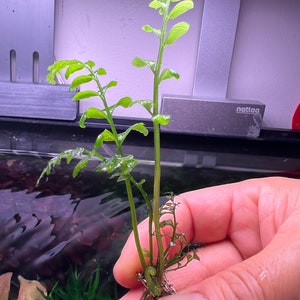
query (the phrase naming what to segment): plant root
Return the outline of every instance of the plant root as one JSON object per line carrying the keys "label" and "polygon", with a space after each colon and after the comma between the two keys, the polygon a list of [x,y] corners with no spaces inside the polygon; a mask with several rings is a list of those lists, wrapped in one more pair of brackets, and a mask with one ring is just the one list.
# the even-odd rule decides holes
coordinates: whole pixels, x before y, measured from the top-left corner
{"label": "plant root", "polygon": [[137,277],[138,279],[142,284],[145,288],[145,290],[143,294],[140,299],[141,300],[156,300],[160,298],[161,297],[176,294],[176,290],[175,289],[169,282],[165,276],[163,276],[161,287],[161,295],[158,296],[160,297],[153,295],[153,294],[150,289],[144,276],[142,273],[137,273]]}

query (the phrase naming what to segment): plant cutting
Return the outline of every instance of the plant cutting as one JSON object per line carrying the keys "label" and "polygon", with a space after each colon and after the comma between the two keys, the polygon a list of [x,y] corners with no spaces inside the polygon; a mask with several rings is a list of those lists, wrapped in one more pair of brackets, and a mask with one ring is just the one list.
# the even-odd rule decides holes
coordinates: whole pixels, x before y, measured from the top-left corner
{"label": "plant cutting", "polygon": [[[91,159],[97,159],[99,163],[96,168],[96,172],[105,172],[125,185],[131,216],[133,234],[139,258],[144,272],[136,274],[138,278],[145,287],[144,299],[154,299],[158,297],[175,293],[174,288],[167,281],[165,275],[167,271],[179,269],[183,267],[193,259],[198,259],[196,252],[187,252],[188,243],[184,234],[178,230],[176,219],[176,208],[178,204],[174,203],[172,192],[168,196],[169,200],[165,205],[161,206],[160,198],[161,174],[160,147],[160,127],[168,124],[170,120],[170,115],[159,114],[159,87],[163,81],[174,78],[179,80],[179,74],[170,68],[163,68],[163,58],[165,48],[173,44],[189,30],[189,24],[183,21],[177,22],[168,29],[168,24],[194,7],[192,0],[154,0],[149,3],[150,8],[156,10],[162,18],[161,27],[157,28],[145,24],[142,28],[145,32],[153,34],[158,38],[159,42],[156,60],[151,60],[135,57],[132,62],[133,66],[140,68],[147,67],[153,75],[153,99],[134,100],[127,96],[117,100],[114,104],[110,105],[107,96],[107,90],[117,86],[117,82],[113,80],[103,83],[107,74],[103,67],[97,67],[93,61],[82,62],[78,60],[59,60],[49,67],[49,72],[47,79],[51,84],[56,84],[56,75],[63,73],[64,77],[71,80],[70,89],[75,90],[80,89],[73,98],[74,101],[83,101],[92,97],[97,97],[100,101],[101,107],[90,107],[82,114],[79,123],[80,127],[85,128],[87,119],[99,119],[107,121],[108,127],[100,132],[93,145],[92,149],[78,148],[64,151],[49,161],[47,166],[43,171],[39,179],[50,174],[55,166],[60,164],[63,159],[69,164],[74,159],[78,160],[72,173],[74,177],[87,166]],[[150,115],[153,125],[154,149],[154,168],[153,191],[146,191],[143,186],[144,180],[138,181],[133,177],[132,172],[139,162],[130,154],[125,154],[123,147],[127,137],[133,130],[145,136],[150,132],[142,121],[129,126],[125,131],[118,131],[114,119],[114,112],[118,107],[129,108],[135,105],[142,105]],[[149,248],[144,250],[139,239],[138,224],[134,196],[134,191],[138,191],[139,195],[148,207],[148,232]],[[106,143],[113,143],[116,151],[110,155],[100,154],[100,150]],[[88,83],[93,83],[95,88],[91,89],[82,89]],[[171,257],[169,253],[171,249],[176,249],[175,254]],[[167,237],[163,232],[167,227],[170,233]],[[168,246],[164,246],[166,240]]]}

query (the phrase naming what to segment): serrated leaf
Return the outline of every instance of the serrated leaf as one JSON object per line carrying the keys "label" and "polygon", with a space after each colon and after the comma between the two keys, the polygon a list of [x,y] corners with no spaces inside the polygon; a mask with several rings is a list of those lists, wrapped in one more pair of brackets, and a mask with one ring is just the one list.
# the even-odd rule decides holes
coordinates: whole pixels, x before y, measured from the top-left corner
{"label": "serrated leaf", "polygon": [[184,22],[180,22],[176,24],[170,29],[170,30],[167,36],[165,43],[166,45],[170,45],[174,43],[174,42],[182,36],[188,31],[190,26],[188,23]]}
{"label": "serrated leaf", "polygon": [[92,81],[92,76],[90,75],[83,75],[79,76],[76,76],[78,77],[74,78],[70,85],[70,90],[73,90],[80,86],[82,84],[87,83],[91,81]]}
{"label": "serrated leaf", "polygon": [[155,116],[152,119],[153,123],[155,124],[164,125],[168,125],[170,121],[170,115],[167,115],[159,114]]}
{"label": "serrated leaf", "polygon": [[73,98],[73,100],[80,100],[89,98],[93,97],[98,96],[98,93],[92,90],[86,90],[84,91],[80,91],[75,94]]}
{"label": "serrated leaf", "polygon": [[190,10],[194,7],[194,5],[193,1],[189,0],[185,0],[181,2],[180,2],[177,4],[175,6],[171,11],[169,15],[169,19],[174,19]]}
{"label": "serrated leaf", "polygon": [[169,79],[174,78],[179,79],[179,77],[180,77],[178,73],[171,69],[164,69],[160,75],[159,80],[159,82],[163,82],[161,81]]}

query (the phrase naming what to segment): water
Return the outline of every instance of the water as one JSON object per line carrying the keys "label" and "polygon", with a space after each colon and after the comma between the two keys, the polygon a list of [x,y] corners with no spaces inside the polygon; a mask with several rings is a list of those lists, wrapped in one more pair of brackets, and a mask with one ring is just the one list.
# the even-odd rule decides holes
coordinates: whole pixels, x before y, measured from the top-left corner
{"label": "water", "polygon": [[[125,189],[122,184],[110,179],[106,174],[95,173],[92,166],[73,179],[72,174],[72,166],[64,164],[56,168],[52,175],[42,180],[40,186],[36,187],[36,181],[46,164],[48,158],[30,155],[0,154],[0,274],[12,271],[16,275],[21,275],[29,279],[39,278],[50,281],[57,280],[64,281],[66,270],[75,265],[85,272],[91,272],[95,267],[100,266],[103,292],[109,293],[114,289],[115,285],[112,275],[112,268],[130,231],[130,221],[129,208],[126,200]],[[248,178],[270,175],[265,173],[241,172],[207,169],[164,167],[162,171],[162,194],[171,191],[176,194],[193,189],[225,183],[238,181]],[[142,165],[137,168],[134,176],[138,179],[145,178],[147,183],[146,189],[151,191],[152,173],[152,166]],[[137,199],[139,221],[143,219],[147,213],[144,205]],[[117,288],[117,297],[124,291]],[[111,297],[116,297],[115,291]]]}

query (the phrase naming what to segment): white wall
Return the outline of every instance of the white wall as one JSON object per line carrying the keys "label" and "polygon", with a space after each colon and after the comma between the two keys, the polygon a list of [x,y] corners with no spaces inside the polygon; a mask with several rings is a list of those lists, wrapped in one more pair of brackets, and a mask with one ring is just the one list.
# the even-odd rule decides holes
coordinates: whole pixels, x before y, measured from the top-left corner
{"label": "white wall", "polygon": [[258,100],[266,104],[266,110],[264,118],[265,125],[270,127],[291,128],[291,122],[292,116],[297,106],[300,102],[300,1],[296,0],[244,0],[241,5],[240,20],[238,29],[228,92],[229,97],[241,98]]}
{"label": "white wall", "polygon": [[[236,41],[228,90],[228,97],[260,101],[266,104],[266,111],[264,121],[265,126],[284,128],[290,128],[292,114],[300,100],[300,0],[242,0]],[[147,8],[149,1],[141,0],[56,0],[56,16],[55,55],[56,59],[78,58],[84,60],[91,59],[108,70],[110,80],[115,80],[119,81],[119,86],[110,92],[112,101],[123,96],[130,96],[136,99],[143,99],[152,98],[151,73],[146,69],[136,69],[130,65],[133,57],[138,56],[149,59],[155,59],[156,50],[152,45],[157,45],[155,37],[142,31],[141,26],[145,24],[155,25],[159,23],[159,18],[155,11]],[[180,81],[170,80],[163,83],[161,93],[188,95],[192,94],[193,82],[203,6],[203,0],[195,0],[195,9],[183,17],[192,25],[189,33],[167,49],[166,53],[165,66],[175,69],[181,76]],[[118,111],[119,116],[126,115],[130,117],[146,117],[147,115],[141,107],[134,110]],[[81,111],[94,104],[92,100],[81,103]]]}

